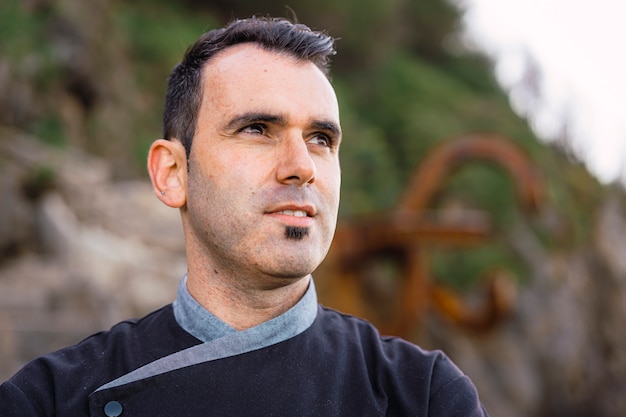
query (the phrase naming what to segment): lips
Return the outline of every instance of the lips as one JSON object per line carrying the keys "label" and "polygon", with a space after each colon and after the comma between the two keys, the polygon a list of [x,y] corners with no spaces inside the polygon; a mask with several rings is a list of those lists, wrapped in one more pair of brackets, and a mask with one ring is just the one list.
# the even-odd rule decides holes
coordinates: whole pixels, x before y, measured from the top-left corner
{"label": "lips", "polygon": [[299,218],[308,217],[315,217],[316,213],[314,206],[307,204],[292,204],[282,204],[269,208],[266,212],[266,214],[277,215],[291,216]]}
{"label": "lips", "polygon": [[265,214],[284,225],[298,227],[305,227],[305,228],[313,226],[316,219],[317,213],[314,205],[303,203],[285,203],[281,204],[278,204],[272,207],[269,207]]}
{"label": "lips", "polygon": [[303,210],[281,210],[276,212],[275,213],[275,214],[279,214],[292,216],[297,217],[308,217],[307,213]]}

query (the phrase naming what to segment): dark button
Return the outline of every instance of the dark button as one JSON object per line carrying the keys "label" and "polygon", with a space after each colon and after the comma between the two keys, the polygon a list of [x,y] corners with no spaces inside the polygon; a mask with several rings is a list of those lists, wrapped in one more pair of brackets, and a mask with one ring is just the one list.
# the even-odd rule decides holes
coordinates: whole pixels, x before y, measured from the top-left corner
{"label": "dark button", "polygon": [[105,405],[104,410],[105,413],[107,417],[117,417],[121,415],[123,410],[123,408],[121,404],[117,401],[110,401]]}

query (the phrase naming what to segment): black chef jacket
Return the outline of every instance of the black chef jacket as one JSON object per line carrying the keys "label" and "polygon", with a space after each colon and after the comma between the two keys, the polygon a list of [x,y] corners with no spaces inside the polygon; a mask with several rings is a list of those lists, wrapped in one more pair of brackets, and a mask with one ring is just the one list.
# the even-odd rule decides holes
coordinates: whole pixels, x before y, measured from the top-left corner
{"label": "black chef jacket", "polygon": [[141,319],[121,322],[109,331],[98,333],[77,344],[34,360],[0,387],[0,417],[71,416],[129,416],[171,417],[200,416],[309,416],[330,417],[401,416],[462,417],[486,416],[473,383],[442,352],[425,350],[396,337],[381,337],[374,327],[365,321],[318,305],[313,282],[299,303],[281,316],[248,330],[236,331],[203,308],[188,294],[184,278],[175,302]]}

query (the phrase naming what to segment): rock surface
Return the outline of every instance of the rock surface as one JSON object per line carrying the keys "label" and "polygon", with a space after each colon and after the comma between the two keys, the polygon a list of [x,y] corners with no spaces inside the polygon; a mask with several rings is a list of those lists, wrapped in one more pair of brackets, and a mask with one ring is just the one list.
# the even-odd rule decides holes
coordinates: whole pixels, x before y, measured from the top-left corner
{"label": "rock surface", "polygon": [[[163,205],[155,198],[148,181],[113,182],[107,168],[101,161],[77,151],[60,153],[25,137],[15,138],[11,132],[4,131],[5,140],[0,148],[4,203],[0,207],[3,211],[0,238],[3,256],[0,260],[0,328],[0,376],[4,379],[33,357],[77,341],[89,334],[108,327],[120,320],[141,315],[174,299],[177,282],[186,271],[181,227],[178,212]],[[32,177],[33,171],[45,169],[53,179],[36,195],[28,197],[25,188],[33,186],[23,179]]]}

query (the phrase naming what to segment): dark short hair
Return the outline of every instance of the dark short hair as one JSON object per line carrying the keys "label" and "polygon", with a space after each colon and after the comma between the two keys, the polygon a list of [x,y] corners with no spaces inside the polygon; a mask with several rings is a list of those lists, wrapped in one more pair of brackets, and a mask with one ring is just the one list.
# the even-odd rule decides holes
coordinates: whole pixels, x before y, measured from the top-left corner
{"label": "dark short hair", "polygon": [[196,121],[202,98],[201,73],[206,62],[217,53],[231,46],[252,41],[267,50],[286,54],[300,60],[312,62],[329,78],[330,56],[335,54],[334,39],[322,32],[314,31],[302,24],[295,24],[281,18],[254,17],[246,19],[236,20],[224,27],[206,32],[187,50],[181,62],[175,66],[169,76],[163,118],[163,137],[169,140],[175,137],[182,142],[189,157],[196,126]]}

